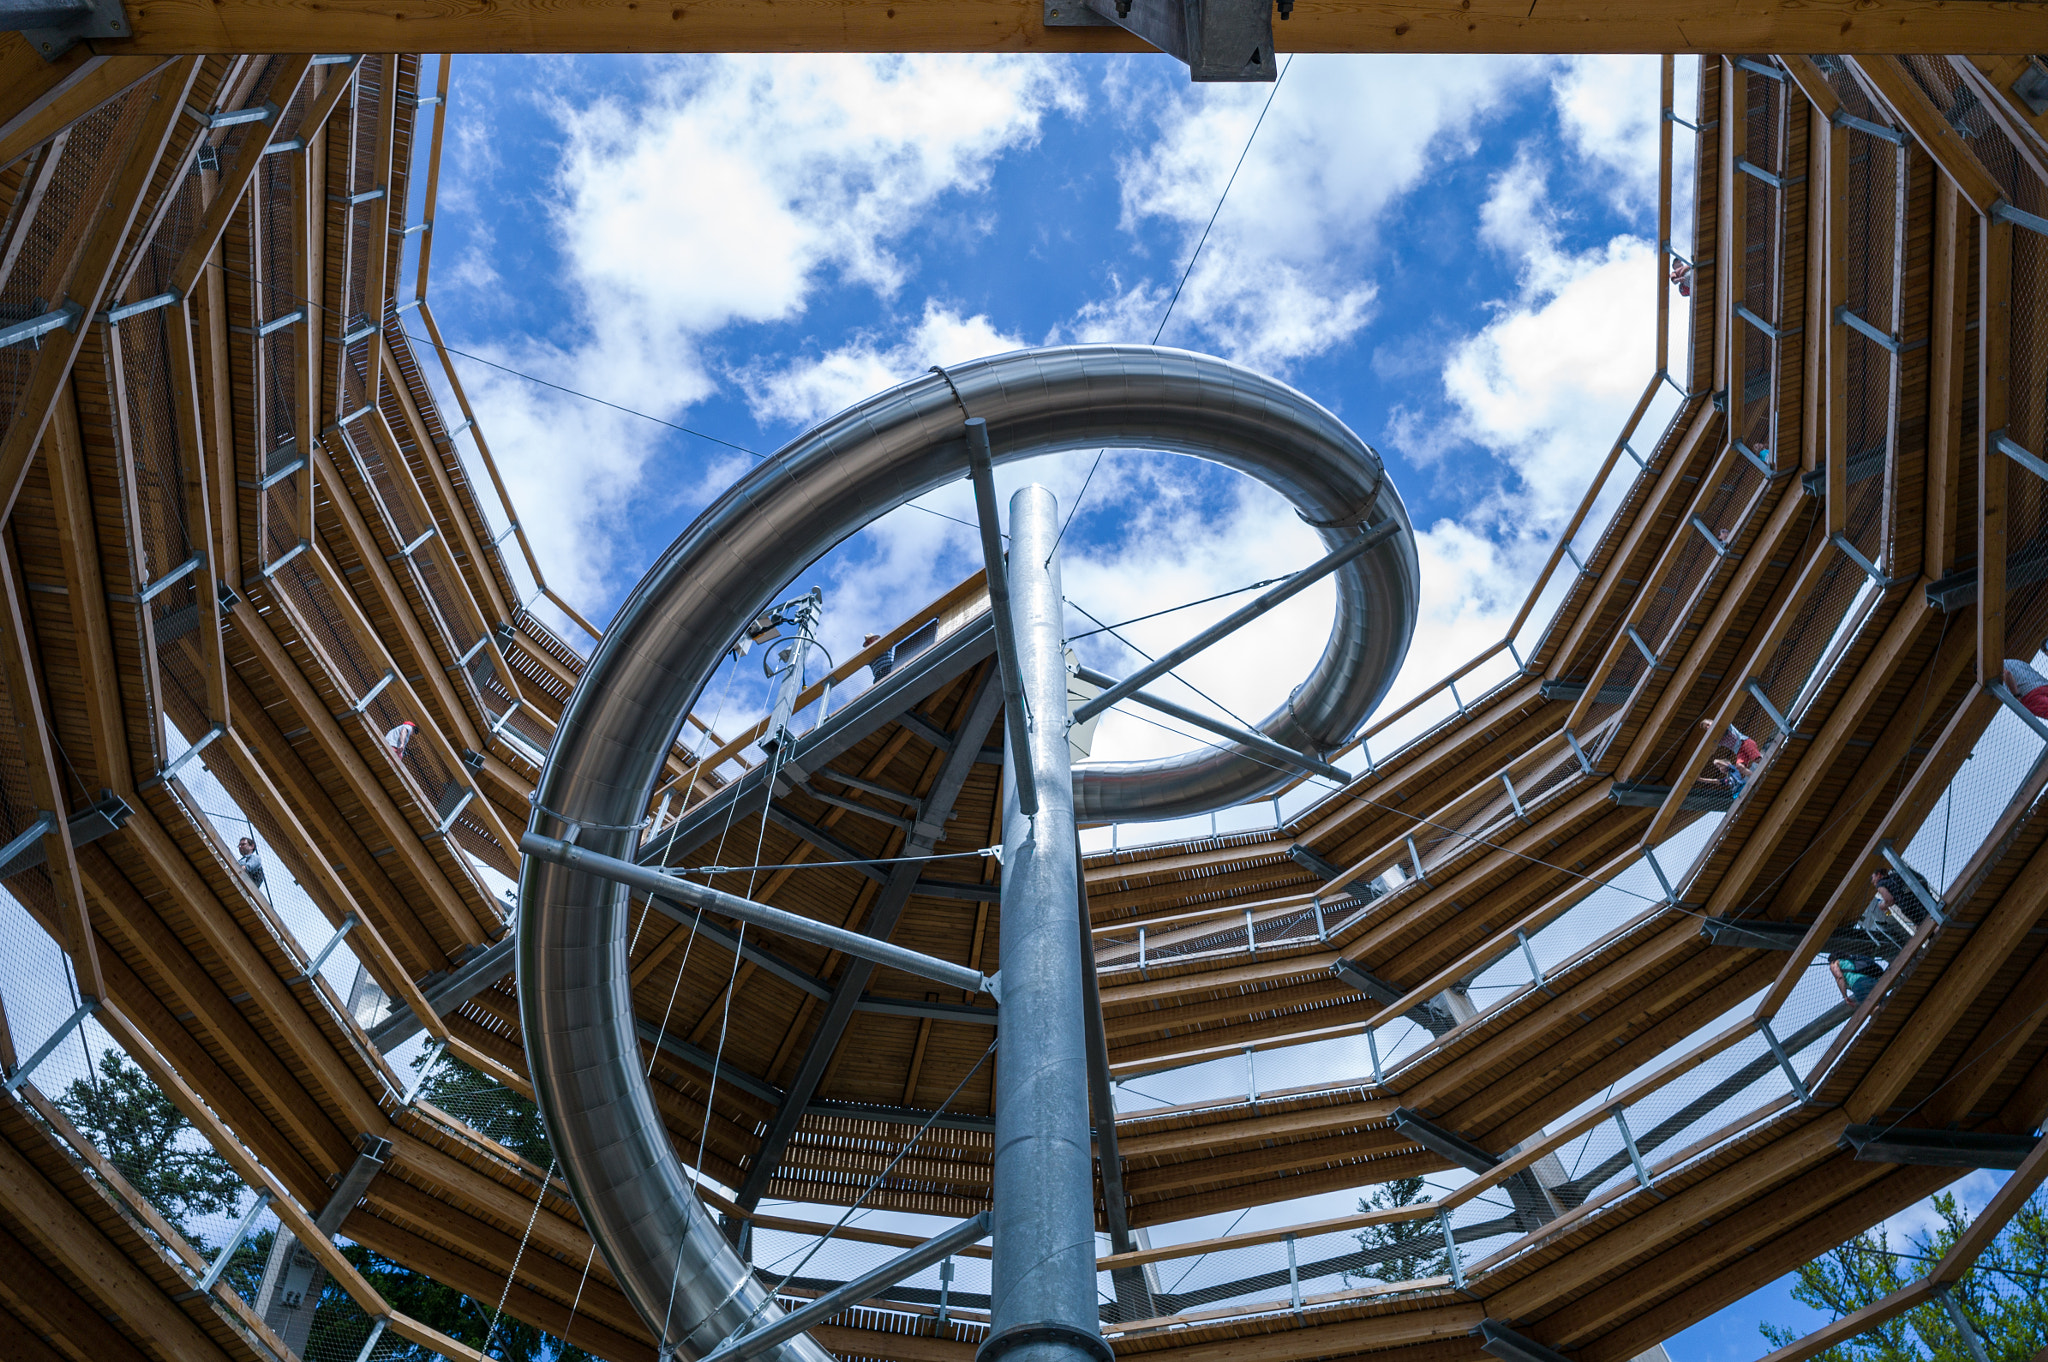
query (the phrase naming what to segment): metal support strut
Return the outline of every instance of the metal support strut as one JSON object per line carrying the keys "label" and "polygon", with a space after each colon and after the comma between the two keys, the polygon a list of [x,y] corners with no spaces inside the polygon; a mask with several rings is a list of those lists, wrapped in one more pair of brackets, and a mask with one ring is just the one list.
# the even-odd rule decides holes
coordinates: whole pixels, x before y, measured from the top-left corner
{"label": "metal support strut", "polygon": [[1059,563],[1054,552],[1058,523],[1056,499],[1036,485],[1019,489],[1010,502],[1010,594],[1017,641],[1017,677],[1029,709],[1040,717],[1027,747],[1039,797],[1035,820],[1020,807],[1014,755],[1006,755],[1003,782],[1002,918],[1004,995],[996,1072],[991,1323],[977,1362],[1014,1355],[1018,1362],[1114,1362],[1099,1332],[1087,1064],[1076,893],[1078,867],[1067,725],[1043,719],[1064,713],[1067,692]]}

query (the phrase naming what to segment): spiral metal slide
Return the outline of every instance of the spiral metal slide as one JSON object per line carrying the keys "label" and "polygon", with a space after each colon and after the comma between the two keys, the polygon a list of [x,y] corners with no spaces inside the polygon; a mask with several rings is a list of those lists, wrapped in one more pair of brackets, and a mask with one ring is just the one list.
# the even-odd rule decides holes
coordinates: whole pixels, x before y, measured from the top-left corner
{"label": "spiral metal slide", "polygon": [[[804,434],[727,491],[671,545],[622,607],[568,703],[536,795],[536,831],[558,836],[573,822],[580,848],[629,859],[665,753],[734,638],[773,590],[879,515],[967,474],[964,416],[986,419],[996,462],[1098,446],[1153,449],[1205,457],[1256,478],[1286,497],[1334,551],[1368,524],[1398,523],[1395,534],[1336,570],[1337,618],[1313,672],[1259,728],[1289,748],[1323,754],[1345,742],[1383,697],[1406,655],[1418,611],[1418,568],[1412,524],[1377,455],[1332,414],[1294,389],[1212,357],[1148,346],[1071,346],[1007,353],[920,378],[866,400]],[[522,872],[518,970],[522,1017],[539,1103],[580,1212],[618,1281],[664,1347],[690,1359],[707,1354],[739,1327],[780,1313],[702,1207],[670,1145],[643,1074],[629,987],[627,890],[611,880],[529,856]],[[1074,771],[1075,814],[1084,821],[1170,817],[1220,808],[1269,793],[1292,775],[1244,747],[1224,746],[1151,761],[1094,764]],[[825,1351],[801,1335],[765,1354],[782,1362],[825,1362]]]}

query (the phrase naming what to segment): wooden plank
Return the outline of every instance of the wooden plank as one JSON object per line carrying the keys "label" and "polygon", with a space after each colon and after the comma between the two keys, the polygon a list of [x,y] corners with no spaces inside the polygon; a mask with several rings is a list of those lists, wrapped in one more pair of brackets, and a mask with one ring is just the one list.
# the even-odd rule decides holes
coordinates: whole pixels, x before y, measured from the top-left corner
{"label": "wooden plank", "polygon": [[1978,520],[1977,555],[1979,584],[1977,608],[1978,674],[1981,683],[2003,682],[2003,661],[2008,654],[2006,611],[2008,536],[2006,506],[2013,469],[2009,460],[1991,443],[1991,433],[2003,430],[2009,420],[2013,284],[2014,225],[1979,218],[1979,273]]}
{"label": "wooden plank", "polygon": [[[304,1],[262,4],[250,0],[160,0],[134,12],[135,40],[109,46],[136,52],[373,51],[401,34],[408,50],[461,52],[930,51],[1126,52],[1147,50],[1119,29],[1043,26],[1041,6],[1009,0],[898,0],[893,4],[830,0],[771,14],[737,0],[717,0],[683,10],[649,9],[626,0],[592,0],[552,7],[524,0],[483,11],[457,10],[415,0],[371,13]],[[1759,0],[1738,9],[1707,10],[1670,0],[1619,6],[1584,0],[1532,9],[1518,0],[1475,0],[1467,10],[1391,0],[1363,3],[1305,0],[1275,35],[1294,52],[1704,53],[1773,51],[2018,52],[2048,49],[2048,9],[2032,0],[1962,8],[1929,0]]]}
{"label": "wooden plank", "polygon": [[222,1362],[230,1355],[172,1302],[162,1289],[92,1222],[90,1218],[41,1173],[28,1158],[5,1139],[0,1139],[0,1202],[52,1260],[60,1263],[96,1297],[103,1310],[121,1317],[177,1362]]}
{"label": "wooden plank", "polygon": [[0,112],[0,167],[7,167],[35,147],[162,70],[172,56],[110,56],[95,54],[83,43],[51,62],[32,51],[20,32],[0,33]]}
{"label": "wooden plank", "polygon": [[[184,101],[201,68],[197,58],[172,64],[132,96],[150,100],[129,144],[119,172],[98,209],[69,288],[68,301],[78,305],[84,317],[97,313],[120,260],[128,232],[150,191],[158,165],[176,129]],[[0,442],[0,523],[11,514],[29,465],[76,359],[93,327],[82,323],[74,329],[54,331],[45,336]]]}

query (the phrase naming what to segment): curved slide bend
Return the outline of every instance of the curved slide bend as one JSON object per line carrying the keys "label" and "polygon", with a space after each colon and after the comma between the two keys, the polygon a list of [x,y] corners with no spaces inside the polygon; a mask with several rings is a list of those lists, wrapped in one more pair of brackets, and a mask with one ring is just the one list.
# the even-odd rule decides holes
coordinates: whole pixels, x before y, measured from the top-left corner
{"label": "curved slide bend", "polygon": [[[878,515],[967,474],[963,412],[987,419],[996,462],[1094,446],[1150,448],[1205,457],[1257,478],[1288,498],[1334,549],[1365,524],[1397,519],[1401,531],[1336,572],[1338,606],[1330,641],[1312,674],[1260,728],[1278,742],[1319,753],[1341,745],[1384,695],[1405,656],[1419,605],[1413,526],[1377,455],[1332,414],[1289,387],[1208,356],[1147,346],[1074,346],[1008,353],[957,367],[946,380],[930,374],[868,399],[801,436],[722,495],[671,545],[621,608],[568,702],[537,792],[537,830],[559,836],[572,820],[580,847],[628,859],[663,758],[732,640],[774,590]],[[668,1140],[643,1075],[628,983],[626,891],[612,882],[529,857],[522,873],[518,966],[522,1019],[540,1105],[580,1211],[619,1283],[666,1349],[701,1358],[746,1321],[778,1313],[700,1204]],[[1239,748],[1201,748],[1179,757],[1076,769],[1075,810],[1081,820],[1161,818],[1219,808],[1272,791],[1292,775]],[[827,1362],[823,1349],[801,1336],[772,1351],[774,1362]]]}

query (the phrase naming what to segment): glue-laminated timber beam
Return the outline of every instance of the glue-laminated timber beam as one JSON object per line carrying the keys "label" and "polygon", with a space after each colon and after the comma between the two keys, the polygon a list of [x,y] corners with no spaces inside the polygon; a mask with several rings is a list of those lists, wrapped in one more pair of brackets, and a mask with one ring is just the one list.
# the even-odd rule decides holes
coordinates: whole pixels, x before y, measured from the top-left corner
{"label": "glue-laminated timber beam", "polygon": [[[1929,758],[1916,768],[1893,801],[1879,827],[1890,829],[1903,845],[1945,791],[1999,707],[1990,694],[1977,690],[1955,711]],[[1862,874],[1853,870],[1836,887],[1810,927],[1806,939],[1785,964],[1776,982],[1757,1005],[1757,1015],[1772,1016],[1787,1001],[1803,974],[1806,962],[1818,955],[1828,937],[1868,903],[1872,893]],[[1876,863],[1879,833],[1872,834],[1858,863],[1865,866]],[[1791,904],[1788,911],[1796,913],[1804,904]]]}
{"label": "glue-laminated timber beam", "polygon": [[[266,122],[241,142],[235,161],[223,171],[214,195],[198,225],[194,228],[179,259],[169,272],[172,286],[181,296],[189,295],[264,161],[272,129]],[[289,107],[311,68],[308,56],[278,57],[279,65],[268,99],[281,110]]]}
{"label": "glue-laminated timber beam", "polygon": [[359,751],[259,613],[252,609],[235,612],[239,635],[250,643],[265,670],[285,694],[327,758],[348,781],[366,810],[445,923],[463,940],[479,940],[475,912],[420,840],[420,835],[371,770]]}
{"label": "glue-laminated timber beam", "polygon": [[72,329],[47,334],[16,397],[9,422],[0,438],[0,523],[10,516],[32,456],[40,443],[54,407],[65,390],[72,366],[93,329],[83,320],[97,313],[120,264],[129,230],[149,196],[159,164],[177,132],[184,101],[200,73],[200,59],[190,58],[174,63],[126,98],[148,100],[105,199],[94,216],[67,291],[67,301],[80,308],[80,322]]}
{"label": "glue-laminated timber beam", "polygon": [[1957,568],[1961,547],[1966,541],[1960,521],[1960,489],[1964,451],[1964,403],[1969,384],[1969,324],[1974,221],[1953,181],[1943,176],[1936,188],[1928,442],[1926,454],[1927,476],[1922,556],[1926,577],[1940,581]]}
{"label": "glue-laminated timber beam", "polygon": [[58,775],[43,686],[37,674],[35,648],[16,557],[4,535],[0,537],[0,650],[0,674],[6,681],[6,706],[11,712],[24,764],[28,796],[37,812],[48,815],[41,844],[57,911],[65,926],[58,940],[69,956],[81,991],[96,997],[104,990],[89,905],[79,872],[68,820],[69,805],[64,786]]}
{"label": "glue-laminated timber beam", "polygon": [[2037,851],[1994,905],[1978,920],[1971,923],[1964,943],[1859,1083],[1844,1106],[1858,1123],[1880,1118],[1942,1042],[2040,920],[2048,904],[2048,849]]}
{"label": "glue-laminated timber beam", "polygon": [[[1758,1199],[1721,1223],[1704,1225],[1685,1241],[1667,1247],[1543,1321],[1543,1336],[1580,1351],[1583,1362],[1595,1356],[1619,1362],[1605,1334],[1664,1294],[1674,1276],[1693,1277],[1709,1272],[1708,1282],[1732,1270],[1747,1278],[1753,1257],[1781,1263],[1781,1275],[1840,1241],[1846,1234],[1835,1219],[1839,1207],[1874,1196],[1893,1202],[1906,1187],[1936,1189],[1947,1179],[1904,1180],[1886,1176],[1890,1169],[1857,1164],[1840,1153],[1800,1179],[1797,1194]],[[1804,1232],[1814,1222],[1827,1227],[1835,1236],[1800,1257],[1787,1259],[1779,1245],[1785,1237],[1813,1242]],[[1891,1207],[1901,1210],[1911,1197]]]}
{"label": "glue-laminated timber beam", "polygon": [[[75,1292],[47,1263],[48,1251],[42,1244],[25,1242],[0,1225],[0,1300],[27,1325],[69,1345],[76,1354],[55,1354],[71,1362],[155,1362],[108,1320],[107,1314],[119,1314]],[[219,1350],[211,1348],[200,1356],[205,1359],[220,1358]]]}
{"label": "glue-laminated timber beam", "polygon": [[[366,1192],[365,1202],[344,1221],[343,1232],[366,1243],[352,1232],[360,1226],[368,1233],[371,1223],[381,1220],[448,1240],[461,1252],[486,1263],[510,1263],[518,1254],[524,1222],[509,1230],[464,1211],[451,1209],[446,1197],[400,1178],[378,1178]],[[520,1259],[521,1274],[531,1285],[561,1300],[575,1300],[581,1291],[580,1313],[615,1330],[629,1331],[644,1326],[600,1259],[593,1259],[587,1240],[582,1250],[565,1256],[537,1253]],[[591,1261],[590,1271],[583,1271],[583,1262]]]}
{"label": "glue-laminated timber beam", "polygon": [[[720,4],[675,15],[618,4],[587,3],[551,9],[530,2],[477,15],[412,5],[374,16],[307,3],[272,6],[175,0],[134,15],[132,41],[92,40],[94,48],[121,52],[356,51],[383,46],[399,29],[413,50],[443,52],[847,51],[852,52],[1120,52],[1152,50],[1131,35],[1112,27],[1046,27],[1040,8],[1007,0],[977,0],[965,5],[883,5],[847,0],[772,20],[741,4]],[[1711,11],[1660,0],[1620,10],[1583,0],[1549,11],[1487,1],[1453,14],[1419,4],[1380,2],[1361,6],[1303,3],[1282,32],[1288,50],[1310,52],[1674,52],[1770,51],[2023,52],[2048,48],[2048,10],[2027,0],[1979,12],[1915,0],[1867,0],[1802,6],[1770,0],[1741,11]]]}
{"label": "glue-laminated timber beam", "polygon": [[263,802],[273,822],[270,840],[294,875],[325,911],[330,925],[338,930],[352,916],[354,920],[352,950],[387,996],[399,1001],[439,1037],[437,1016],[379,928],[372,911],[357,899],[300,819],[296,805],[286,799],[237,729],[230,726],[221,739],[224,755]]}
{"label": "glue-laminated timber beam", "polygon": [[8,167],[31,150],[162,70],[174,56],[111,56],[95,53],[83,43],[54,58],[45,58],[19,33],[0,33],[0,103],[0,168]]}
{"label": "glue-laminated timber beam", "polygon": [[[379,1102],[366,1089],[255,942],[251,940],[157,819],[158,808],[173,816],[181,811],[166,794],[143,794],[122,834],[141,856],[152,875],[177,895],[185,916],[260,1008],[354,1129],[372,1128],[384,1118]],[[232,882],[245,898],[253,892],[239,875]],[[190,801],[179,782],[179,802],[189,809]],[[245,901],[244,910],[260,917],[261,909]],[[336,1163],[344,1167],[353,1157],[344,1152]]]}
{"label": "glue-laminated timber beam", "polygon": [[[1782,496],[1700,632],[1701,642],[1686,651],[1628,751],[1614,765],[1618,781],[1645,779],[1656,756],[1679,732],[1678,710],[1712,664],[1738,613],[1753,607],[1760,592],[1767,609],[1773,597],[1783,597],[1771,627],[1760,636],[1752,635],[1738,659],[1734,679],[1757,675],[1798,616],[1800,607],[1821,582],[1821,568],[1829,554],[1825,548],[1810,551],[1796,582],[1787,593],[1781,580],[1766,581],[1766,574],[1778,569],[1780,551],[1798,552],[1807,512],[1800,497]],[[1671,793],[1645,833],[1645,842],[1661,843],[1680,811],[1683,797],[1706,768],[1728,718],[1745,693],[1739,680],[1729,686],[1714,728],[1692,746],[1690,759],[1670,772]]]}
{"label": "glue-laminated timber beam", "polygon": [[98,1311],[115,1313],[168,1357],[187,1362],[226,1358],[230,1355],[176,1305],[154,1281],[138,1267],[11,1142],[0,1137],[0,1202],[49,1259],[61,1264],[96,1298]]}
{"label": "glue-laminated timber beam", "polygon": [[485,646],[508,676],[512,674],[509,659],[489,626],[493,620],[509,622],[518,612],[514,602],[507,596],[497,574],[488,570],[486,551],[469,516],[461,512],[459,498],[448,473],[443,454],[428,433],[427,423],[392,351],[387,347],[383,353],[386,377],[423,464],[431,474],[434,496],[428,499],[422,489],[422,505],[432,505],[431,518],[445,536],[452,533],[462,549],[455,564],[463,590],[462,599],[473,613],[475,624],[488,641]]}
{"label": "glue-laminated timber beam", "polygon": [[[342,1224],[343,1235],[476,1301],[502,1302],[505,1314],[560,1338],[566,1332],[572,1334],[575,1346],[612,1362],[638,1362],[652,1344],[641,1329],[629,1334],[592,1316],[578,1301],[576,1311],[516,1277],[510,1280],[493,1266],[478,1263],[417,1233],[358,1210]],[[522,1269],[531,1260],[521,1256]]]}
{"label": "glue-laminated timber beam", "polygon": [[[1817,735],[1804,748],[1799,759],[1708,898],[1709,915],[1736,912],[1779,847],[1827,787],[1832,770],[1907,656],[1923,646],[1927,631],[1939,625],[1911,599],[1898,612]],[[1905,712],[1895,714],[1866,753],[1858,771],[1829,812],[1827,820],[1777,890],[1765,915],[1780,921],[1796,916],[1829,870],[1837,853],[1908,753],[1924,718]],[[1927,694],[1946,693],[1972,660],[1972,642],[1967,632],[1955,631],[1923,672]]]}
{"label": "glue-laminated timber beam", "polygon": [[[229,735],[247,756],[252,782],[260,790],[283,796],[273,808],[290,809],[290,820],[306,831],[312,849],[308,864],[326,865],[337,883],[345,875],[362,888],[362,903],[372,911],[394,947],[411,953],[410,969],[400,964],[396,972],[408,978],[439,968],[447,957],[408,894],[384,870],[381,861],[337,805],[320,772],[314,770],[277,726],[277,717],[291,718],[292,709],[283,706],[275,717],[239,670],[230,674],[230,690],[235,717]],[[330,876],[317,871],[298,877],[317,891]],[[233,616],[239,629],[246,606],[238,607]],[[385,988],[388,995],[398,997],[405,992]]]}
{"label": "glue-laminated timber beam", "polygon": [[169,983],[169,991],[209,1034],[222,1053],[234,1063],[244,1081],[276,1114],[275,1121],[306,1154],[325,1169],[344,1166],[351,1155],[351,1141],[288,1070],[210,972],[206,970],[99,847],[83,853],[87,880],[103,913],[152,972]]}
{"label": "glue-laminated timber beam", "polygon": [[1670,532],[1663,523],[1682,517],[1682,503],[1690,500],[1695,482],[1687,481],[1696,460],[1714,457],[1707,453],[1725,423],[1722,413],[1709,404],[1701,405],[1665,462],[1626,532],[1553,654],[1544,678],[1553,681],[1569,678],[1583,664],[1591,675],[1605,675],[1591,670],[1598,654],[1581,663],[1581,656],[1590,646],[1606,647],[1597,641],[1610,629],[1619,631],[1619,619],[1612,613],[1641,598],[1642,577],[1631,577],[1631,572],[1643,573],[1640,560],[1659,551],[1655,546]]}
{"label": "glue-laminated timber beam", "polygon": [[[321,545],[315,545],[306,556],[326,583],[330,597],[342,609],[365,655],[394,674],[391,689],[409,698],[405,708],[435,721],[422,724],[414,740],[426,740],[451,772],[466,771],[455,742],[475,750],[482,744],[424,630],[381,554],[365,553],[361,558],[387,616],[397,625],[402,640],[393,640],[369,621],[347,580]],[[476,810],[488,833],[510,852],[517,838],[495,807],[486,802]],[[400,641],[411,649],[410,666],[416,666],[433,704],[427,704],[413,687],[407,659],[391,650]],[[313,460],[329,487],[336,487],[336,470],[323,450]],[[350,526],[359,544],[377,545],[358,515]],[[355,510],[344,492],[331,501],[348,520]],[[433,794],[421,790],[423,816],[431,817]]]}

